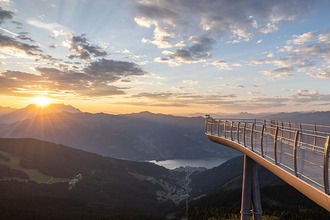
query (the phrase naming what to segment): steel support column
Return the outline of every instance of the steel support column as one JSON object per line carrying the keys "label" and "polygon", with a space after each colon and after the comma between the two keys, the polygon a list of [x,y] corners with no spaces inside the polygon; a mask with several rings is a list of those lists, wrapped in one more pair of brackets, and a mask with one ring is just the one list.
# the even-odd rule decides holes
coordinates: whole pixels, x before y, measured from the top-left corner
{"label": "steel support column", "polygon": [[241,212],[241,220],[250,220],[251,210],[252,207],[253,215],[255,220],[261,220],[262,218],[262,211],[260,197],[259,183],[258,178],[257,163],[254,161],[249,157],[245,155],[244,156],[243,181],[242,185],[242,189]]}

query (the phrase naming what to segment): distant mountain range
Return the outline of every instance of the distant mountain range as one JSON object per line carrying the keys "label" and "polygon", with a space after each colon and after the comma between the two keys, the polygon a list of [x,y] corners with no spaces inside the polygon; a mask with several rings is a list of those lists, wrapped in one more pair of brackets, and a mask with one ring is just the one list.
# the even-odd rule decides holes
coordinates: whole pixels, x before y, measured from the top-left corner
{"label": "distant mountain range", "polygon": [[[231,157],[239,155],[239,153],[226,147],[210,142],[204,135],[204,117],[183,117],[145,112],[132,114],[114,115],[102,113],[93,114],[91,113],[83,113],[79,109],[61,104],[53,104],[46,108],[41,108],[34,105],[30,105],[22,109],[18,109],[0,108],[0,137],[20,138],[25,137],[35,138],[56,143],[71,146],[83,150],[100,154],[104,156],[133,160],[158,160],[192,158],[203,158],[216,156],[221,157]],[[257,118],[268,118],[296,122],[330,124],[330,112],[322,112],[298,113],[280,113],[267,116],[263,115],[251,115],[248,113],[241,113],[235,118],[254,116]]]}
{"label": "distant mountain range", "polygon": [[106,156],[134,160],[156,160],[180,158],[201,158],[217,156],[230,157],[238,154],[237,152],[222,146],[211,142],[204,136],[204,119],[201,117],[190,118],[144,112],[134,114],[118,115],[113,115],[102,113],[94,114],[81,112],[77,109],[70,106],[58,105],[50,106],[49,109],[40,109],[31,105],[23,109],[16,110],[7,114],[0,116],[0,137],[9,137],[13,138],[30,137],[70,146],[83,150],[100,154]]}
{"label": "distant mountain range", "polygon": [[330,111],[322,111],[318,112],[300,112],[284,113],[280,113],[269,115],[268,114],[267,118],[272,119],[283,121],[287,121],[297,123],[303,123],[312,124],[325,125],[330,126]]}
{"label": "distant mountain range", "polygon": [[313,124],[328,125],[330,126],[330,111],[311,111],[309,112],[291,112],[269,113],[254,113],[242,112],[237,114],[217,113],[210,115],[214,118],[227,119],[271,119],[290,122],[303,123]]}
{"label": "distant mountain range", "polygon": [[0,116],[7,114],[16,110],[17,109],[15,109],[8,107],[4,107],[0,106]]}
{"label": "distant mountain range", "polygon": [[73,113],[78,113],[82,112],[80,110],[69,105],[59,104],[50,104],[49,106],[45,107],[40,107],[34,104],[31,104],[26,107],[22,109],[14,109],[7,107],[1,107],[0,105],[0,124],[3,123],[12,123],[35,117],[42,114],[58,113],[62,112]]}

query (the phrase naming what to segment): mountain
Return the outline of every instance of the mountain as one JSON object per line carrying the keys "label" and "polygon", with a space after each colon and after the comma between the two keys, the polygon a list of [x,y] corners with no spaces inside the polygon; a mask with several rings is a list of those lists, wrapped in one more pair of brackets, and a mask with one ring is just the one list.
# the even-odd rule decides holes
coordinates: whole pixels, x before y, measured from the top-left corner
{"label": "mountain", "polygon": [[1,194],[0,203],[0,219],[120,219],[161,219],[168,209],[174,206],[176,195],[182,187],[176,184],[178,177],[175,173],[164,168],[150,163],[127,161],[105,157],[60,145],[33,139],[8,139],[0,138],[0,190]]}
{"label": "mountain", "polygon": [[[210,114],[212,118],[229,119],[257,119],[262,118],[270,114],[271,113],[255,113],[243,112],[237,113],[233,113],[215,112],[217,113],[212,113]],[[193,113],[188,116],[194,116],[205,115],[205,113]]]}
{"label": "mountain", "polygon": [[[207,194],[211,194],[216,192],[220,190],[227,190],[240,189],[242,184],[243,160],[243,156],[239,156],[234,158],[227,161],[221,165],[207,170],[203,172],[199,172],[193,173],[190,177],[191,181],[190,184],[191,190],[192,188],[191,195],[192,197],[196,197]],[[262,166],[258,166],[259,179],[259,183],[261,187],[266,186],[270,186],[275,185],[284,184],[284,182],[276,176]]]}
{"label": "mountain", "polygon": [[330,126],[330,111],[322,111],[318,112],[298,112],[284,113],[280,113],[269,115],[266,117],[269,119],[273,119],[281,121],[285,121],[299,123],[315,124],[322,125],[326,125]]}
{"label": "mountain", "polygon": [[[16,138],[29,137],[71,146],[83,150],[100,154],[104,156],[133,160],[154,160],[194,158],[204,158],[216,156],[223,157],[231,157],[239,155],[239,153],[226,147],[213,143],[206,138],[204,134],[204,118],[200,117],[183,117],[145,112],[131,114],[115,115],[100,113],[94,114],[81,112],[72,106],[56,105],[51,106],[48,110],[31,105],[23,109],[17,110],[0,117],[0,137],[7,137]],[[265,118],[275,119],[295,122],[329,124],[330,112],[309,112],[301,113],[282,113],[266,116]],[[242,113],[238,116],[248,117],[249,113]]]}
{"label": "mountain", "polygon": [[83,150],[100,154],[106,156],[134,160],[144,160],[186,158],[203,158],[217,156],[228,157],[239,154],[235,151],[209,141],[204,134],[204,119],[201,117],[190,118],[144,112],[135,114],[117,115],[113,115],[102,113],[95,114],[87,113],[80,113],[58,112],[40,114],[24,120],[9,124],[0,124],[0,137],[10,137],[14,138],[25,137],[30,137],[70,146]]}
{"label": "mountain", "polygon": [[43,107],[40,107],[34,104],[31,104],[26,107],[22,109],[15,109],[17,110],[0,107],[0,113],[3,112],[3,114],[0,114],[0,123],[12,123],[35,117],[40,115],[54,113],[66,112],[73,113],[77,113],[81,112],[80,110],[69,105],[59,104],[51,104],[47,106]]}
{"label": "mountain", "polygon": [[16,110],[17,109],[15,109],[8,107],[4,107],[0,106],[0,117],[3,115],[7,114]]}

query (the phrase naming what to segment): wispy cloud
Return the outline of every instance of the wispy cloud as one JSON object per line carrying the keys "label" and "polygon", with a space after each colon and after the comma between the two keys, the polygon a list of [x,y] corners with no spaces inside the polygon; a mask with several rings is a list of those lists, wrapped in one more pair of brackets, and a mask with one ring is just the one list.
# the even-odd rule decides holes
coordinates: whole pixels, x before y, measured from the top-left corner
{"label": "wispy cloud", "polygon": [[70,31],[69,28],[66,27],[57,23],[51,22],[47,22],[40,20],[32,19],[28,19],[26,23],[32,26],[42,29],[44,29],[52,33],[52,37],[62,36],[66,36],[69,35]]}
{"label": "wispy cloud", "polygon": [[329,66],[330,64],[330,46],[327,39],[330,39],[330,32],[320,33],[311,32],[307,32],[300,35],[296,35],[292,36],[292,39],[287,41],[276,53],[277,54],[271,53],[267,54],[267,59],[257,60],[253,60],[249,63],[252,65],[260,65],[269,64],[274,66],[276,68],[262,70],[261,73],[267,76],[271,79],[278,78],[285,78],[295,73],[303,73],[316,78],[329,78],[330,76],[329,74],[330,70]]}

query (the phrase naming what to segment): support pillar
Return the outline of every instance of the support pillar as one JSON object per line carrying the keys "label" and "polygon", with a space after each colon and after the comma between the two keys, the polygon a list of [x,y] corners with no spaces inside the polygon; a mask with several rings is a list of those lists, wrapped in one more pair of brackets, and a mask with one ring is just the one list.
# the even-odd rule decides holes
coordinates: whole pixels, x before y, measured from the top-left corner
{"label": "support pillar", "polygon": [[251,210],[252,207],[253,216],[253,220],[261,220],[262,218],[262,210],[261,206],[260,193],[258,177],[257,164],[256,162],[246,155],[244,155],[243,181],[242,185],[242,189],[241,212],[241,220],[250,220]]}
{"label": "support pillar", "polygon": [[252,167],[253,165],[252,172],[252,200],[253,212],[254,220],[262,220],[262,209],[260,195],[260,191],[258,175],[258,165],[255,161],[250,158],[249,158],[252,162]]}

